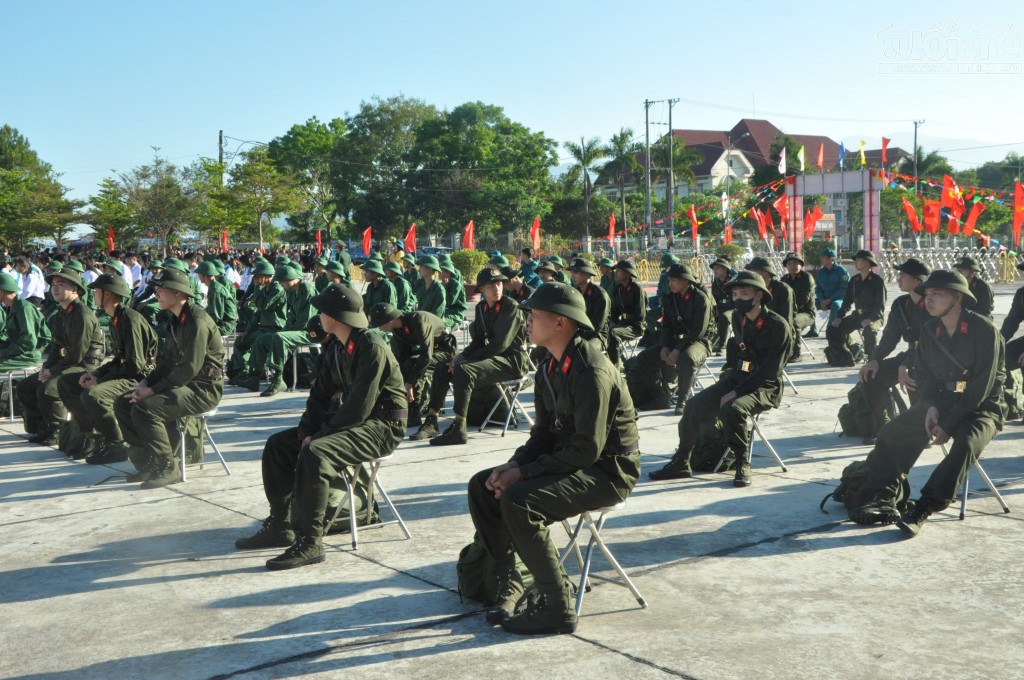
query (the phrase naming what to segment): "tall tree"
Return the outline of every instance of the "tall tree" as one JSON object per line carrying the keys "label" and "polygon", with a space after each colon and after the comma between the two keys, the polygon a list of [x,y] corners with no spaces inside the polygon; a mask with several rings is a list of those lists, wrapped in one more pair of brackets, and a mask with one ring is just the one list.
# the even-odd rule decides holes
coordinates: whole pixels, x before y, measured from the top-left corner
{"label": "tall tree", "polygon": [[267,146],[258,146],[243,154],[243,162],[236,165],[230,171],[230,181],[227,189],[225,203],[230,208],[242,210],[248,213],[250,222],[255,228],[261,247],[265,242],[265,218],[271,218],[300,208],[302,202],[300,194],[292,180],[278,171],[270,161]]}
{"label": "tall tree", "polygon": [[604,156],[610,159],[602,166],[602,173],[615,177],[620,201],[622,228],[627,228],[629,223],[627,211],[625,188],[628,177],[636,177],[641,174],[643,169],[637,158],[638,154],[642,152],[643,146],[638,142],[634,140],[634,131],[630,128],[622,128],[619,132],[612,136],[603,150]]}
{"label": "tall tree", "polygon": [[193,219],[200,196],[186,173],[159,156],[159,150],[154,148],[154,159],[150,164],[137,167],[119,176],[118,182],[131,209],[135,224],[144,232],[148,231],[161,240],[164,254],[172,235],[179,235]]}
{"label": "tall tree", "polygon": [[581,137],[579,145],[573,142],[565,142],[563,146],[569,153],[573,162],[568,172],[570,181],[581,181],[583,188],[585,237],[589,240],[590,236],[590,229],[589,210],[592,191],[592,186],[590,176],[590,172],[596,172],[596,163],[604,157],[604,149],[599,138],[595,137],[588,139]]}

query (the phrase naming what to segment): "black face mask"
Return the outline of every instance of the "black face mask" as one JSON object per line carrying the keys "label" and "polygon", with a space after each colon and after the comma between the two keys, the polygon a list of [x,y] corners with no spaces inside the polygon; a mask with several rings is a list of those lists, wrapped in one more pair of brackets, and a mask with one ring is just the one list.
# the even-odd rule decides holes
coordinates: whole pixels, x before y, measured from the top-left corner
{"label": "black face mask", "polygon": [[734,309],[745,315],[753,309],[755,305],[755,301],[751,299],[736,298],[733,302]]}

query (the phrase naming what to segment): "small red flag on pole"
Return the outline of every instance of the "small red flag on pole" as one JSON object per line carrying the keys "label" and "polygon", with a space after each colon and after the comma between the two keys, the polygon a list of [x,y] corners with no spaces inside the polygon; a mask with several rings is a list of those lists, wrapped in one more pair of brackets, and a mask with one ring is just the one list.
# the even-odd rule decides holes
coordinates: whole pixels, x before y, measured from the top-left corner
{"label": "small red flag on pole", "polygon": [[1015,182],[1014,205],[1012,221],[1013,239],[1013,247],[1018,248],[1020,243],[1021,233],[1021,225],[1024,220],[1024,189],[1020,182]]}
{"label": "small red flag on pole", "polygon": [[978,218],[987,207],[982,200],[977,200],[973,205],[966,221],[962,232],[964,236],[972,236],[974,231],[975,225]]}
{"label": "small red flag on pole", "polygon": [[406,253],[412,253],[416,251],[416,224],[412,223],[405,237],[403,246]]}
{"label": "small red flag on pole", "polygon": [[372,226],[368,226],[363,232],[362,236],[362,240],[363,254],[368,257],[370,253],[370,249],[372,240]]}
{"label": "small red flag on pole", "polygon": [[226,229],[222,231],[221,240],[222,252],[227,253],[229,249],[228,248],[228,233]]}
{"label": "small red flag on pole", "polygon": [[927,199],[922,199],[923,203],[923,214],[924,218],[923,223],[925,233],[934,234],[938,233],[940,227],[941,213],[941,207],[940,202]]}
{"label": "small red flag on pole", "polygon": [[695,205],[691,204],[686,215],[690,218],[692,227],[692,240],[695,244],[698,239],[698,233],[699,225],[695,209]]}
{"label": "small red flag on pole", "polygon": [[902,197],[902,205],[904,210],[907,215],[908,220],[911,227],[912,231],[917,232],[922,231],[923,228],[918,218],[915,207],[908,201],[906,197]]}
{"label": "small red flag on pole", "polygon": [[467,250],[475,250],[474,225],[474,221],[470,220],[467,224],[464,229],[463,248]]}
{"label": "small red flag on pole", "polygon": [[883,166],[887,161],[887,148],[892,139],[882,137],[881,162],[882,160]]}
{"label": "small red flag on pole", "polygon": [[822,142],[819,147],[818,155],[817,160],[817,166],[819,169],[823,169],[824,159],[824,145]]}
{"label": "small red flag on pole", "polygon": [[[317,252],[318,258],[322,253],[322,230],[317,228],[316,235]],[[225,235],[226,238],[226,232]]]}
{"label": "small red flag on pole", "polygon": [[114,237],[114,231],[112,227],[108,227],[108,245],[111,252],[115,249],[114,242],[115,244]]}
{"label": "small red flag on pole", "polygon": [[536,250],[540,248],[541,237],[540,228],[540,217],[536,216],[530,231],[530,236],[532,247]]}

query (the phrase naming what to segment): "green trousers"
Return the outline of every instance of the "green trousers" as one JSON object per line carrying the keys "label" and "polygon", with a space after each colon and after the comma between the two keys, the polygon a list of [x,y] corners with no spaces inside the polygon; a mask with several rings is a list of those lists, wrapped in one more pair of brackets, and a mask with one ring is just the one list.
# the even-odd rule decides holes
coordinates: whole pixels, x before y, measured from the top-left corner
{"label": "green trousers", "polygon": [[[641,403],[652,400],[661,389],[667,394],[672,385],[676,385],[676,396],[681,403],[686,401],[696,379],[697,372],[705,362],[710,352],[709,347],[702,342],[695,342],[681,352],[674,367],[670,366],[661,359],[662,346],[659,344],[645,349],[628,362],[626,375],[631,395],[634,395],[634,403]],[[639,399],[647,394],[647,399]]]}
{"label": "green trousers", "polygon": [[311,339],[306,331],[282,331],[261,334],[252,346],[251,352],[246,370],[248,374],[258,373],[264,366],[278,373],[282,372],[291,351],[296,347],[311,344]]}
{"label": "green trousers", "polygon": [[[925,417],[930,404],[919,402],[888,424],[879,432],[875,449],[870,456],[867,487],[879,497],[895,496],[900,473],[909,473],[930,440],[925,430]],[[1001,415],[985,413],[973,413],[963,419],[950,435],[951,439],[945,446],[949,454],[942,458],[921,490],[920,495],[932,513],[948,507],[971,467],[977,460],[984,448],[1001,427]]]}
{"label": "green trousers", "polygon": [[618,326],[609,328],[608,347],[608,356],[613,364],[618,364],[621,358],[620,348],[622,344],[640,337],[642,333],[642,329],[638,326]]}
{"label": "green trousers", "polygon": [[44,382],[38,380],[39,373],[35,373],[17,383],[16,390],[22,405],[26,431],[33,432],[53,431],[65,420],[67,413],[58,391],[58,385],[62,376],[74,376],[75,380],[85,369],[81,367],[74,367],[64,370],[60,376],[55,376]]}
{"label": "green trousers", "polygon": [[243,375],[249,366],[253,365],[250,359],[253,348],[259,341],[262,336],[275,333],[274,331],[258,329],[248,333],[243,337],[236,339],[230,361],[228,362],[227,367],[228,373],[232,376]]}
{"label": "green trousers", "polygon": [[150,461],[160,458],[173,459],[175,446],[170,440],[167,425],[183,417],[210,411],[219,404],[222,394],[221,382],[204,382],[176,388],[155,394],[134,404],[125,399],[116,399],[114,403],[114,414],[126,442],[132,446],[130,453],[133,464],[140,469]]}
{"label": "green trousers", "polygon": [[844,317],[838,326],[833,327],[830,322],[827,327],[826,334],[828,345],[833,355],[840,358],[839,366],[855,366],[854,353],[858,343],[852,338],[859,328],[863,333],[864,343],[863,350],[866,356],[870,356],[876,347],[880,324],[876,322],[865,327],[861,327],[862,319],[858,313]]}
{"label": "green trousers", "polygon": [[41,356],[39,352],[28,355],[13,356],[0,361],[0,373],[5,373],[21,369],[38,367],[41,363]]}
{"label": "green trousers", "polygon": [[516,379],[526,374],[523,368],[518,362],[501,356],[475,361],[471,360],[459,364],[454,371],[450,370],[447,363],[437,365],[434,372],[429,408],[439,410],[443,408],[449,386],[451,384],[454,400],[453,412],[456,417],[465,418],[474,386],[478,384],[489,384]]}
{"label": "green trousers", "polygon": [[97,384],[89,389],[84,389],[78,384],[82,373],[62,376],[58,383],[58,391],[65,406],[72,414],[83,434],[97,433],[108,443],[115,443],[123,441],[123,437],[114,414],[114,404],[119,399],[123,400],[124,394],[134,388],[139,380],[127,379],[116,379]]}
{"label": "green trousers", "polygon": [[578,515],[582,512],[620,503],[628,496],[639,474],[641,454],[635,453],[618,457],[619,468],[627,474],[612,475],[599,463],[569,475],[547,475],[521,481],[508,488],[499,499],[484,485],[491,473],[491,468],[480,472],[469,481],[468,494],[469,510],[476,529],[492,557],[500,563],[514,551],[535,579],[539,592],[548,595],[560,593],[563,581],[558,564],[559,550],[551,539],[548,525]]}
{"label": "green trousers", "polygon": [[723,406],[720,405],[721,398],[734,389],[739,382],[738,376],[731,368],[720,381],[704,389],[688,400],[678,426],[679,439],[678,454],[685,454],[688,460],[696,444],[701,425],[717,417],[721,419],[727,444],[739,460],[749,460],[749,441],[748,418],[771,409],[774,405],[768,395],[762,390],[757,390],[749,394],[737,397]]}

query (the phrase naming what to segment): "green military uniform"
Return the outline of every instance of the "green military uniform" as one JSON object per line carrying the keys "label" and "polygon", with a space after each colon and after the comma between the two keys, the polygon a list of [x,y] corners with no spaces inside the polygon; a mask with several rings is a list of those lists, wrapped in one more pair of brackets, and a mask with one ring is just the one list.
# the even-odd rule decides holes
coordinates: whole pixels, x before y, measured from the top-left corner
{"label": "green military uniform", "polygon": [[419,276],[417,266],[417,258],[411,253],[407,253],[403,258],[403,267],[406,263],[412,266],[403,269],[402,276],[409,284],[411,289],[415,290],[416,283],[419,281]]}
{"label": "green military uniform", "polygon": [[[711,263],[711,269],[715,273],[711,281],[711,296],[716,305],[716,316],[715,320],[716,332],[712,346],[712,350],[716,355],[720,354],[725,347],[728,339],[731,322],[733,304],[731,296],[725,292],[724,285],[737,273],[732,267],[731,262],[720,257]],[[716,266],[722,267],[725,271],[725,278],[718,278]]]}
{"label": "green military uniform", "polygon": [[[153,390],[154,394],[133,404],[127,399],[116,399],[114,413],[125,440],[130,446],[129,457],[140,473],[129,477],[129,481],[142,481],[144,489],[177,482],[181,471],[168,435],[168,427],[180,418],[210,411],[219,404],[223,391],[224,348],[221,335],[212,318],[199,305],[186,301],[180,312],[171,319],[154,370],[147,375],[143,384]],[[192,293],[187,276],[175,270],[165,269],[156,285],[187,294]]]}
{"label": "green military uniform", "polygon": [[[271,280],[267,285],[254,287],[253,295],[247,306],[252,315],[248,324],[244,330],[244,336],[236,340],[228,371],[235,381],[244,380],[246,368],[252,366],[250,359],[251,349],[262,335],[283,330],[286,322],[287,306],[287,296],[283,287],[278,282]],[[275,275],[274,267],[267,262],[257,263],[254,268],[257,275]]]}
{"label": "green military uniform", "polygon": [[[800,359],[801,353],[801,344],[798,337],[808,328],[812,327],[816,318],[816,286],[814,277],[808,272],[802,270],[795,274],[786,273],[780,280],[792,290],[793,298],[794,351],[792,359],[796,361]],[[783,261],[784,267],[789,260],[794,260],[803,265],[805,261],[794,253],[788,253]]]}
{"label": "green military uniform", "polygon": [[[667,276],[689,281],[690,285],[683,294],[673,294],[671,288],[663,298],[660,307],[662,314],[662,326],[660,342],[643,350],[637,357],[628,361],[626,374],[631,396],[638,409],[651,410],[669,408],[669,386],[676,383],[676,407],[680,415],[695,381],[697,372],[709,356],[715,332],[712,322],[715,316],[715,302],[699,282],[691,268],[684,264],[675,264],[668,269]],[[662,350],[679,353],[674,367],[667,364],[662,358]]]}
{"label": "green military uniform", "polygon": [[[499,498],[485,485],[493,470],[487,469],[475,475],[469,483],[468,500],[474,527],[494,561],[501,602],[486,615],[489,623],[500,623],[511,632],[572,632],[577,624],[559,562],[559,549],[551,540],[548,526],[586,510],[615,505],[627,499],[640,473],[639,439],[636,424],[637,416],[621,375],[596,345],[577,336],[571,341],[562,357],[551,357],[538,368],[536,376],[536,418],[528,440],[516,450],[509,462],[517,465],[523,479],[507,487]],[[585,329],[589,323],[580,294],[569,286],[549,283],[541,285],[525,306],[567,316]],[[529,571],[543,600],[532,608],[545,607],[550,611],[512,616],[516,601],[522,594],[522,581],[514,563],[516,554]]]}
{"label": "green military uniform", "polygon": [[[164,261],[164,269],[177,271],[186,275],[187,281],[190,288],[190,302],[197,306],[201,306],[203,302],[203,295],[200,283],[195,277],[191,276],[188,266],[184,261],[171,256]],[[156,309],[154,321],[158,334],[161,338],[165,337],[166,328],[171,323],[171,314],[165,310],[160,309],[159,303],[153,301]]]}
{"label": "green military uniform", "polygon": [[214,321],[222,335],[226,336],[234,333],[238,322],[237,296],[233,285],[221,279],[215,264],[211,262],[202,262],[197,269],[198,274],[213,277],[208,287],[206,310]]}
{"label": "green military uniform", "polygon": [[[142,315],[122,305],[118,306],[110,324],[110,340],[113,358],[93,371],[97,384],[87,390],[78,384],[82,374],[77,373],[62,376],[57,386],[62,400],[77,422],[82,433],[93,436],[81,452],[71,452],[74,458],[88,457],[90,463],[103,463],[116,462],[127,458],[122,435],[113,412],[114,402],[131,390],[155,365],[158,343],[155,331]],[[131,293],[123,278],[105,274],[97,279],[90,287],[95,290],[111,290],[127,300]],[[97,456],[89,455],[103,451],[104,455]]]}
{"label": "green military uniform", "polygon": [[450,276],[448,282],[444,284],[445,290],[446,305],[442,319],[446,328],[450,329],[458,326],[465,318],[465,313],[469,307],[461,272],[454,265],[446,254],[443,260],[439,260],[442,270],[448,272]]}
{"label": "green military uniform", "polygon": [[[1000,333],[1006,343],[1006,363],[1007,379],[1004,394],[1008,409],[1008,417],[1017,418],[1021,415],[1014,385],[1015,380],[1019,385],[1021,378],[1020,358],[1024,350],[1024,337],[1012,339],[1024,318],[1024,286],[1015,291],[1009,312],[1005,318],[1000,329]],[[1024,271],[1024,262],[1019,262],[1016,266],[1019,271]]]}
{"label": "green military uniform", "polygon": [[320,293],[330,285],[330,280],[327,274],[326,268],[329,262],[329,260],[325,257],[320,257],[316,259],[314,264],[325,269],[326,270],[315,276],[313,286],[316,293]]}
{"label": "green military uniform", "polygon": [[[445,288],[439,280],[435,280],[429,288],[425,288],[423,279],[419,277],[417,286],[413,286],[418,303],[418,310],[434,314],[439,318],[443,318],[447,303]],[[418,261],[418,265],[430,267],[440,274],[441,269],[436,256],[423,256]]]}
{"label": "green military uniform", "polygon": [[[602,274],[600,280],[600,287],[611,297],[616,285],[613,272],[607,275]],[[598,267],[603,267],[614,268],[615,262],[608,258],[602,258],[598,262]]]}
{"label": "green military uniform", "polygon": [[[270,386],[260,396],[271,396],[284,389],[283,369],[290,353],[294,348],[309,343],[307,327],[308,321],[316,314],[311,302],[316,293],[312,285],[304,281],[299,280],[293,289],[287,291],[287,312],[283,330],[261,334],[253,346],[251,357],[247,370],[250,382],[247,387],[258,389],[261,371],[263,367],[269,368],[273,375]],[[274,281],[280,281],[301,279],[300,271],[291,267],[279,267]]]}
{"label": "green military uniform", "polygon": [[[45,324],[42,314],[36,306],[17,296],[8,310],[0,306],[4,317],[4,326],[3,339],[0,343],[0,372],[5,373],[15,369],[33,367],[41,363],[41,350],[49,341],[49,330]],[[0,289],[9,292],[19,292],[19,287],[12,277],[5,273],[0,273]]]}
{"label": "green military uniform", "polygon": [[324,417],[305,419],[296,435],[310,436],[310,440],[294,456],[292,443],[273,452],[278,457],[263,466],[273,468],[272,483],[268,485],[265,473],[265,489],[273,517],[280,517],[294,528],[297,540],[284,554],[268,562],[267,569],[286,569],[323,561],[322,537],[331,485],[342,469],[388,455],[395,450],[404,437],[407,414],[407,401],[400,369],[383,336],[368,329],[361,298],[351,288],[334,284],[312,300],[316,309],[351,328],[349,339],[334,346],[342,383],[348,387],[345,399]]}
{"label": "green military uniform", "polygon": [[636,281],[638,275],[634,266],[626,260],[622,260],[616,264],[615,269],[626,271],[633,278],[625,285],[618,284],[611,296],[611,305],[608,356],[615,365],[620,363],[620,346],[625,342],[641,337],[646,327],[647,298],[643,289]]}
{"label": "green military uniform", "polygon": [[133,309],[141,314],[151,324],[156,324],[156,318],[161,310],[158,303],[155,298],[155,288],[152,283],[153,278],[159,276],[163,268],[163,263],[159,260],[152,260],[149,265],[148,269],[151,275],[142,292],[132,298],[130,304]]}
{"label": "green military uniform", "polygon": [[[837,315],[841,323],[837,326],[829,325],[826,332],[828,343],[827,359],[832,366],[854,366],[861,351],[859,344],[851,342],[850,337],[859,329],[863,330],[864,340],[863,352],[869,355],[874,351],[885,310],[886,298],[885,284],[882,278],[871,271],[866,276],[858,275],[851,278],[846,288],[842,305]],[[871,252],[864,250],[856,252],[855,259],[864,259],[876,266],[877,262]],[[862,325],[865,320],[871,322],[866,326]],[[855,305],[854,313],[847,315]]]}
{"label": "green military uniform", "polygon": [[554,273],[555,281],[567,285],[571,285],[571,280],[564,270],[564,261],[557,255],[552,254],[546,259],[550,264],[554,266]]}
{"label": "green military uniform", "polygon": [[396,296],[395,307],[404,312],[411,312],[416,310],[417,301],[410,284],[403,275],[400,265],[395,262],[389,262],[383,267],[394,287]]}
{"label": "green military uniform", "polygon": [[[583,297],[587,315],[593,330],[585,330],[580,333],[586,339],[592,339],[598,343],[598,347],[603,351],[607,348],[608,343],[610,308],[610,300],[606,293],[596,284],[589,280],[579,289]],[[569,264],[568,271],[586,274],[591,277],[597,276],[597,272],[587,260],[582,258],[576,258]],[[515,296],[516,301],[521,303],[530,296],[528,294],[522,298]],[[520,291],[526,288],[524,284]]]}
{"label": "green military uniform", "polygon": [[[881,430],[875,447],[867,459],[867,488],[875,493],[875,501],[851,513],[851,518],[862,524],[889,523],[900,518],[894,502],[901,476],[909,472],[932,437],[926,430],[926,414],[933,406],[938,412],[938,425],[950,438],[948,454],[938,464],[921,490],[921,495],[910,513],[901,520],[901,528],[914,535],[929,514],[945,509],[961,486],[964,478],[992,437],[1002,428],[1005,412],[1002,396],[1002,384],[1005,377],[1005,347],[1003,339],[989,319],[963,308],[953,333],[949,335],[939,315],[927,321],[921,331],[914,369],[920,401]],[[946,289],[961,293],[964,306],[972,306],[974,299],[963,276],[956,272],[936,271],[916,290],[923,295],[927,289]]]}
{"label": "green military uniform", "polygon": [[994,292],[992,286],[986,281],[980,278],[982,270],[977,258],[965,255],[952,266],[967,278],[966,270],[972,273],[968,280],[970,292],[976,300],[970,311],[992,319],[994,305]]}
{"label": "green military uniform", "polygon": [[[865,443],[874,443],[875,437],[886,422],[885,414],[889,400],[888,390],[898,383],[899,369],[902,365],[911,370],[915,364],[916,350],[922,327],[931,318],[926,310],[923,297],[915,303],[909,293],[898,297],[892,302],[887,320],[878,343],[868,360],[878,362],[879,367],[873,378],[864,381],[863,385],[872,414],[872,433]],[[914,257],[894,268],[922,281],[931,273],[930,267]],[[890,356],[901,339],[907,343],[908,349],[894,356]],[[918,391],[909,392],[912,403],[916,403]]]}
{"label": "green military uniform", "polygon": [[[22,403],[26,431],[36,435],[37,442],[48,441],[67,414],[58,392],[58,383],[61,376],[67,374],[76,374],[96,368],[104,357],[104,341],[95,314],[79,299],[54,314],[51,328],[52,338],[47,350],[47,357],[42,366],[49,371],[50,379],[44,382],[38,382],[39,373],[34,374],[18,383],[17,391]],[[77,286],[81,295],[86,292],[78,274],[73,271],[62,271],[54,276],[67,280]]]}
{"label": "green military uniform", "polygon": [[375,305],[381,303],[396,305],[397,297],[394,286],[384,272],[382,264],[375,260],[368,260],[362,267],[364,273],[371,273],[377,275],[377,280],[372,283],[368,281],[363,294],[364,309],[369,309]]}
{"label": "green military uniform", "polygon": [[[651,473],[651,479],[671,479],[691,476],[690,457],[696,445],[701,425],[717,417],[721,419],[727,445],[736,457],[737,468],[735,485],[749,486],[749,455],[748,418],[781,405],[783,389],[783,371],[791,352],[792,324],[763,305],[770,303],[770,294],[759,274],[743,271],[725,286],[727,293],[737,286],[751,287],[763,292],[761,311],[753,321],[738,309],[733,312],[732,330],[737,340],[735,356],[728,357],[726,367],[719,381],[703,390],[688,400],[678,426],[679,445],[670,462],[662,469]],[[735,392],[735,398],[723,405],[720,400],[731,392]]]}

